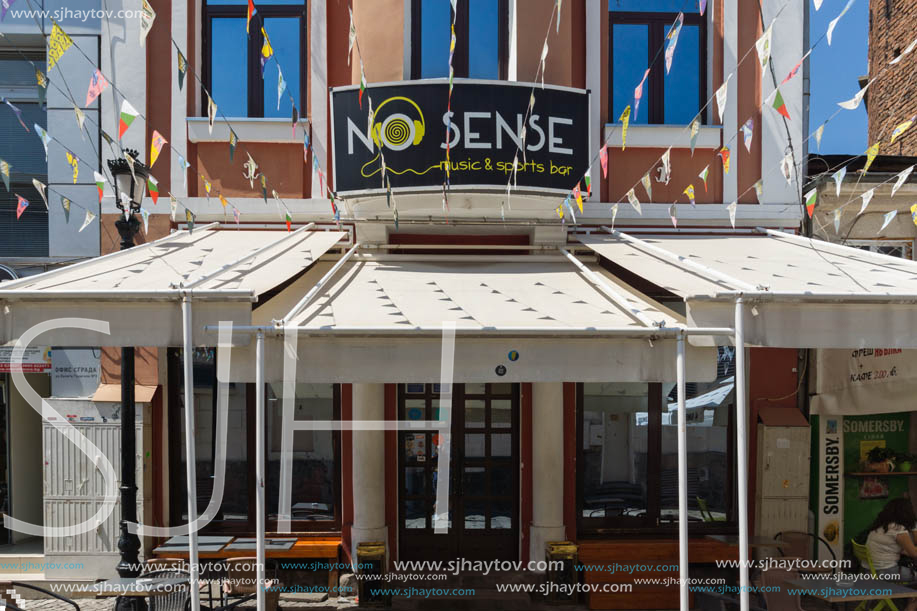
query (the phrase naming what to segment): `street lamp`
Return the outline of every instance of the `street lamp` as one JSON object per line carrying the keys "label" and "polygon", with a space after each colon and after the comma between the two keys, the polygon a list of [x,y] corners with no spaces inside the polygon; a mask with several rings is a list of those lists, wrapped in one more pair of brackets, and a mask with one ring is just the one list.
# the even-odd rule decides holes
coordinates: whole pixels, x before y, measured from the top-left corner
{"label": "street lamp", "polygon": [[[114,180],[115,200],[116,206],[124,214],[115,224],[121,238],[121,251],[134,246],[133,238],[139,232],[140,222],[133,214],[139,212],[146,190],[146,184],[149,173],[148,168],[141,162],[137,161],[138,154],[135,150],[125,149],[125,157],[107,161]],[[128,155],[133,163],[127,160]]]}
{"label": "street lamp", "polygon": [[[121,509],[120,534],[118,545],[120,560],[116,569],[121,578],[134,578],[140,575],[139,560],[140,541],[137,535],[128,531],[128,522],[137,522],[135,396],[134,392],[135,376],[135,360],[134,347],[122,347],[121,354]],[[133,238],[139,232],[140,222],[134,215],[140,208],[145,192],[148,168],[137,160],[137,151],[127,149],[124,154],[131,157],[132,164],[126,157],[107,161],[114,180],[116,205],[122,212],[115,224],[121,239],[120,250],[125,250],[134,246]],[[147,607],[142,597],[123,596],[116,599],[116,611],[144,611]]]}

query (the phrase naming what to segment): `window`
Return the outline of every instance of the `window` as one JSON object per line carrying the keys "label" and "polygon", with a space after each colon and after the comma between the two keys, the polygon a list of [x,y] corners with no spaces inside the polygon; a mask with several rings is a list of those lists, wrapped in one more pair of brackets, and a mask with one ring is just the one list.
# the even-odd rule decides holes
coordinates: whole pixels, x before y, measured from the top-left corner
{"label": "window", "polygon": [[[605,383],[580,385],[578,395],[579,483],[579,529],[584,533],[614,530],[678,529],[677,402],[675,384]],[[735,394],[734,348],[720,347],[716,381],[687,384],[688,464],[688,518],[694,528],[731,527],[734,520],[734,422]]]}
{"label": "window", "polygon": [[[0,257],[47,257],[49,253],[48,228],[48,212],[32,182],[33,177],[47,185],[48,177],[46,155],[40,140],[34,133],[27,133],[12,110],[4,104],[0,110],[0,158],[10,163],[10,184],[9,191],[0,184]],[[38,102],[35,71],[29,62],[17,56],[16,58],[0,58],[0,96],[5,97],[21,111],[22,119],[30,132],[34,132],[33,123],[47,129],[47,112]],[[17,221],[16,215],[17,207],[17,193],[29,201],[30,205]],[[44,52],[26,54],[39,65],[44,64]]]}
{"label": "window", "polygon": [[[506,79],[508,14],[508,0],[465,0],[458,3],[458,13],[456,17],[456,46],[453,64],[455,77],[483,79]],[[450,0],[412,0],[412,78],[448,77],[450,30],[452,17]]]}
{"label": "window", "polygon": [[909,240],[848,240],[846,244],[855,248],[872,252],[909,260],[913,260],[913,241]]}
{"label": "window", "polygon": [[[203,11],[204,18],[203,65],[204,82],[222,114],[228,117],[265,117],[288,118],[292,115],[291,95],[301,116],[305,116],[306,87],[304,73],[306,42],[306,7],[303,0],[271,0],[271,4],[258,4],[250,26],[250,34],[246,33],[247,0],[205,0]],[[262,26],[268,35],[273,55],[262,67],[262,49],[265,41]],[[286,90],[278,97],[278,64],[286,84]],[[207,95],[201,94],[201,114],[207,116]]]}
{"label": "window", "polygon": [[[608,0],[610,24],[609,64],[611,89],[609,115],[612,120],[616,120],[628,104],[632,107],[631,122],[639,124],[687,124],[695,117],[706,101],[706,20],[700,13],[696,3],[677,0]],[[679,33],[670,71],[665,73],[665,52],[666,38],[677,18],[679,11],[684,11],[684,23]],[[651,71],[644,84],[639,109],[634,117],[634,92],[649,66]]]}

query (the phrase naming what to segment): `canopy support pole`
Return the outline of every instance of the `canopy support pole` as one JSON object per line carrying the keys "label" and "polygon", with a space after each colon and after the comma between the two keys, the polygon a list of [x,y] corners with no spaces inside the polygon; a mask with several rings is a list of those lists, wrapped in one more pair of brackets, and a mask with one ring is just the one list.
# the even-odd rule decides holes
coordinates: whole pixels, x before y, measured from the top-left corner
{"label": "canopy support pole", "polygon": [[736,403],[736,431],[738,506],[740,581],[740,611],[749,611],[749,573],[747,564],[749,548],[748,541],[748,468],[747,445],[747,390],[744,330],[744,304],[741,296],[736,298],[735,311],[735,351]]}
{"label": "canopy support pole", "polygon": [[186,464],[189,540],[189,559],[191,602],[191,609],[200,609],[199,570],[199,559],[197,525],[197,492],[195,438],[195,418],[193,364],[192,318],[192,304],[190,294],[185,294],[182,298],[184,389]]}
{"label": "canopy support pole", "polygon": [[688,546],[687,457],[686,418],[686,355],[685,336],[682,332],[677,339],[676,375],[677,383],[677,402],[678,424],[677,449],[678,457],[679,549],[679,581],[680,607],[681,611],[690,611],[688,585],[688,576],[689,550]]}
{"label": "canopy support pole", "polygon": [[257,611],[265,611],[265,605],[265,480],[264,438],[265,434],[265,370],[264,337],[263,331],[259,331],[256,336],[256,412],[255,416],[256,426],[256,458],[255,462],[256,470],[256,554],[257,576]]}

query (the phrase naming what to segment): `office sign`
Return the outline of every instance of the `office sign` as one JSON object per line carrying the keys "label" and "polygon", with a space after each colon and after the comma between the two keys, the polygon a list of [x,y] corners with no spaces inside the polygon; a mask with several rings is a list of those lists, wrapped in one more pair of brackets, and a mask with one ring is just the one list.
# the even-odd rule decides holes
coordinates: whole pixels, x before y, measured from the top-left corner
{"label": "office sign", "polygon": [[[531,191],[570,192],[590,164],[589,120],[589,94],[582,90],[528,84],[470,80],[455,80],[450,111],[447,80],[398,82],[368,87],[361,97],[358,86],[332,89],[334,189],[338,194],[384,192],[383,171],[393,189],[440,190],[446,177],[447,131],[449,140],[449,182],[453,188],[479,188],[504,191],[509,180],[514,180],[517,189]],[[532,92],[536,101],[531,113],[527,113]],[[516,174],[513,178],[514,156],[517,160]]]}
{"label": "office sign", "polygon": [[21,365],[12,364],[13,346],[0,346],[0,373],[20,372],[25,373],[48,373],[52,366],[50,347],[26,347],[23,354]]}

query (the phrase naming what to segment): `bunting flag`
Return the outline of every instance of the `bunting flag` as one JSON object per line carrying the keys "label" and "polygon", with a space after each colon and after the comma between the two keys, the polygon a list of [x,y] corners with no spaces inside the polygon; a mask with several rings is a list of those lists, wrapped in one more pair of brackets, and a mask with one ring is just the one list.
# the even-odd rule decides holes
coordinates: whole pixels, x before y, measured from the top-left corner
{"label": "bunting flag", "polygon": [[148,2],[147,0],[141,0],[140,38],[139,41],[141,47],[145,47],[145,41],[152,27],[156,17],[156,13]]}
{"label": "bunting flag", "polygon": [[0,0],[0,23],[4,20],[8,10],[16,0]]}
{"label": "bunting flag", "polygon": [[96,215],[87,209],[85,217],[83,222],[78,232],[82,232],[85,228],[89,226],[96,217]]}
{"label": "bunting flag", "polygon": [[283,77],[282,71],[278,63],[278,73],[277,96],[277,109],[279,112],[280,105],[282,98],[283,93],[286,89],[287,85]]}
{"label": "bunting flag", "polygon": [[662,167],[660,171],[660,176],[657,180],[667,185],[669,183],[671,176],[671,146],[663,154],[661,159],[662,163]]}
{"label": "bunting flag", "polygon": [[898,212],[896,209],[885,214],[883,218],[883,225],[879,228],[878,233],[881,233],[893,220],[896,216]]}
{"label": "bunting flag", "polygon": [[699,132],[700,126],[700,119],[696,117],[692,122],[690,126],[690,144],[691,156],[693,157],[696,145],[697,137]]}
{"label": "bunting flag", "polygon": [[181,92],[183,85],[184,79],[188,68],[187,64],[187,60],[180,50],[177,50],[177,60],[178,82],[179,88]]}
{"label": "bunting flag", "polygon": [[150,163],[151,169],[157,160],[164,145],[169,142],[156,130],[154,130],[151,138]]}
{"label": "bunting flag", "polygon": [[693,184],[689,184],[689,186],[682,192],[687,195],[692,206],[692,207],[696,207],[695,196],[695,189]]}
{"label": "bunting flag", "polygon": [[38,135],[42,142],[45,152],[46,158],[46,162],[48,157],[48,146],[51,138],[47,132],[40,126],[36,122],[33,126],[37,135]]}
{"label": "bunting flag", "polygon": [[222,194],[223,193],[219,193],[218,195],[218,199],[219,199],[224,210],[224,215],[228,205],[228,202]]}
{"label": "bunting flag", "polygon": [[707,0],[699,0],[699,12],[701,16],[703,16],[705,12],[707,3]]}
{"label": "bunting flag", "polygon": [[866,153],[867,158],[866,163],[863,169],[864,176],[868,171],[870,167],[877,155],[878,155],[881,143],[878,140],[876,143],[870,146]]}
{"label": "bunting flag", "polygon": [[262,68],[262,77],[263,79],[264,66],[267,60],[269,60],[274,54],[274,52],[268,36],[264,27],[262,25],[261,30],[263,38],[263,42],[261,50]]}
{"label": "bunting flag", "polygon": [[170,202],[170,217],[173,223],[175,221],[175,216],[177,211],[178,203],[177,199],[169,192]]}
{"label": "bunting flag", "polygon": [[893,144],[897,138],[904,134],[913,124],[916,119],[917,121],[917,115],[910,118],[906,121],[896,126],[892,133],[890,143]]}
{"label": "bunting flag", "polygon": [[70,213],[71,207],[71,200],[63,196],[60,196],[61,206],[64,211],[65,217],[65,223],[69,224]]}
{"label": "bunting flag", "polygon": [[622,124],[622,152],[626,147],[626,140],[631,111],[630,105],[628,105],[621,114],[618,119]]}
{"label": "bunting flag", "polygon": [[743,136],[743,141],[746,149],[749,154],[751,151],[751,147],[753,139],[754,131],[754,118],[749,118],[742,126],[741,128]]}
{"label": "bunting flag", "polygon": [[208,118],[209,134],[212,134],[214,124],[218,108],[217,104],[216,104],[208,92]]}
{"label": "bunting flag", "polygon": [[210,182],[211,181],[209,181],[201,175],[201,176],[206,194],[207,194],[208,202],[209,204],[209,200],[211,193],[212,186]]}
{"label": "bunting flag", "polygon": [[[613,230],[616,218],[616,217],[618,213],[619,207],[618,203],[616,203],[611,207],[612,219],[612,224],[611,226]],[[639,201],[638,204],[639,206]]]}
{"label": "bunting flag", "polygon": [[149,221],[150,213],[146,208],[141,207],[139,212],[142,218],[143,223],[144,227],[144,235],[149,233],[148,225],[149,227]]}
{"label": "bunting flag", "polygon": [[718,115],[720,123],[722,123],[728,98],[728,88],[729,82],[732,77],[731,73],[717,90],[715,94]]}
{"label": "bunting flag", "polygon": [[778,88],[774,90],[772,106],[777,112],[783,116],[788,120],[792,119],[791,118],[787,109],[786,104],[781,93]]}
{"label": "bunting flag", "polygon": [[246,32],[250,35],[250,24],[253,16],[257,14],[257,11],[254,5],[253,0],[248,0],[247,6],[246,21]]}
{"label": "bunting flag", "polygon": [[600,162],[602,169],[603,175],[603,179],[607,179],[608,161],[608,149],[607,145],[603,145],[599,152]]}
{"label": "bunting flag", "polygon": [[591,168],[589,168],[584,175],[584,182],[586,189],[587,197],[591,197],[592,193],[591,192]]}
{"label": "bunting flag", "polygon": [[677,209],[674,203],[670,205],[668,212],[672,223],[674,228],[677,229]]}
{"label": "bunting flag", "polygon": [[562,4],[563,0],[556,0],[556,21],[555,28],[556,28],[555,33],[559,35],[559,30],[561,18]]}
{"label": "bunting flag", "polygon": [[666,36],[665,59],[666,75],[670,71],[678,39],[684,20],[684,13],[680,11],[677,17]]}
{"label": "bunting flag", "polygon": [[101,174],[94,171],[93,174],[94,180],[97,187],[99,199],[99,203],[103,202],[102,201],[104,190],[104,186],[106,181],[105,177]]}
{"label": "bunting flag", "polygon": [[546,60],[549,50],[548,41],[546,37],[543,47],[540,60],[541,86],[542,89],[544,89],[544,77],[546,70]]}
{"label": "bunting flag", "polygon": [[100,128],[99,132],[100,130],[101,135],[106,142],[109,146],[109,147],[113,149],[115,143],[113,139],[105,130]]}
{"label": "bunting flag", "polygon": [[725,174],[728,174],[730,169],[730,150],[728,146],[723,146],[718,153],[722,160],[723,168]]}
{"label": "bunting flag", "polygon": [[580,188],[580,184],[578,181],[573,190],[573,195],[578,207],[581,214],[583,211],[583,203],[582,194]]}
{"label": "bunting flag", "polygon": [[823,124],[815,131],[815,137],[818,151],[820,151],[820,146],[825,127],[825,124]]}
{"label": "bunting flag", "polygon": [[150,174],[147,179],[147,185],[151,198],[155,206],[158,202],[159,194],[158,184],[158,180]]}
{"label": "bunting flag", "polygon": [[638,214],[642,216],[642,209],[641,204],[638,199],[632,187],[627,193],[627,198],[629,203],[634,209]]}
{"label": "bunting flag", "polygon": [[81,139],[85,140],[85,135],[83,130],[84,126],[85,118],[85,113],[78,106],[74,106],[74,112],[77,120],[80,133]]}
{"label": "bunting flag", "polygon": [[839,208],[834,211],[834,226],[835,232],[838,236],[840,233],[840,228],[842,216],[842,209]]}
{"label": "bunting flag", "polygon": [[636,121],[640,103],[643,93],[643,87],[646,80],[650,72],[649,67],[645,72],[643,77],[638,85],[634,91],[634,119]]}
{"label": "bunting flag", "polygon": [[47,186],[43,183],[35,178],[33,178],[32,181],[33,185],[40,195],[44,203],[47,211],[49,208],[47,197]]}
{"label": "bunting flag", "polygon": [[229,150],[230,162],[234,162],[234,154],[238,141],[238,137],[234,131],[230,126],[229,145]]}
{"label": "bunting flag", "polygon": [[766,68],[768,62],[770,58],[773,26],[773,21],[770,26],[765,31],[761,37],[756,41],[755,45],[760,64],[762,69]]}
{"label": "bunting flag", "polygon": [[780,84],[781,85],[785,84],[795,77],[798,72],[802,66],[805,60],[811,53],[813,49],[809,49],[798,62],[794,66]]}
{"label": "bunting flag", "polygon": [[840,193],[843,179],[845,178],[847,171],[846,165],[832,175],[832,179],[836,182],[836,197],[840,198]]}
{"label": "bunting flag", "polygon": [[186,208],[185,212],[186,222],[186,227],[190,236],[193,232],[194,224],[195,224],[196,216],[190,210]]}
{"label": "bunting flag", "polygon": [[910,207],[910,209],[913,223],[917,226],[917,202]]}
{"label": "bunting flag", "polygon": [[352,51],[356,38],[356,31],[354,22],[353,17],[352,7],[348,7],[350,24],[349,25],[348,49],[347,62],[348,66],[352,65],[351,64]]}
{"label": "bunting flag", "polygon": [[46,105],[48,81],[44,74],[40,69],[36,68],[35,72],[36,76],[36,80],[39,103],[42,107]]}
{"label": "bunting flag", "polygon": [[[360,58],[360,85],[358,98],[359,106],[362,110],[362,98],[365,92],[367,85],[363,63],[362,58]],[[451,75],[450,80],[451,82]]]}
{"label": "bunting flag", "polygon": [[782,173],[786,180],[789,185],[792,181],[792,170],[795,164],[794,164],[791,153],[787,152],[781,162],[780,168]]}
{"label": "bunting flag", "polygon": [[816,12],[817,11],[820,9],[823,2],[823,0],[813,0],[813,1],[815,8]]}
{"label": "bunting flag", "polygon": [[707,165],[698,175],[703,181],[705,189],[705,192],[708,192],[708,183],[707,183],[709,171],[709,165]]}
{"label": "bunting flag", "polygon": [[56,22],[54,22],[51,33],[48,39],[48,49],[47,53],[48,67],[48,72],[53,68],[63,55],[72,45],[72,40]]}
{"label": "bunting flag", "polygon": [[570,202],[569,194],[564,201],[564,207],[568,210],[573,221],[575,223],[577,222],[574,210]]}
{"label": "bunting flag", "polygon": [[641,182],[646,192],[648,201],[652,202],[652,184],[650,174],[646,172],[641,179]]}
{"label": "bunting flag", "polygon": [[15,114],[20,124],[26,132],[30,131],[24,122],[22,117],[22,113],[20,109],[11,103],[8,99],[4,98],[0,98]]}
{"label": "bunting flag", "polygon": [[917,38],[915,38],[902,53],[888,63],[891,65],[897,64],[905,56],[912,52],[917,45]]}
{"label": "bunting flag", "polygon": [[177,153],[176,154],[177,158],[178,156],[178,161],[182,174],[184,188],[187,190],[187,171],[190,167],[190,163],[185,160],[184,157]]}
{"label": "bunting flag", "polygon": [[910,175],[913,171],[915,166],[913,165],[899,173],[895,184],[892,189],[891,197],[894,197],[897,191],[908,179]]}
{"label": "bunting flag", "polygon": [[240,224],[240,212],[237,208],[233,207],[233,214],[234,220],[237,226],[237,228]]}
{"label": "bunting flag", "polygon": [[72,169],[72,176],[73,184],[76,184],[78,180],[79,168],[79,159],[74,155],[71,152],[67,151],[66,156],[68,163]]}
{"label": "bunting flag", "polygon": [[137,110],[125,99],[122,102],[120,113],[119,128],[119,141],[123,136],[124,134],[139,114]]}
{"label": "bunting flag", "polygon": [[829,23],[826,34],[829,46],[832,44],[832,38],[833,32],[838,22],[846,13],[850,9],[852,5],[855,0],[848,0],[848,1],[841,13]]}
{"label": "bunting flag", "polygon": [[870,84],[871,83],[866,83],[868,84],[858,91],[852,99],[841,102],[837,102],[839,107],[849,110],[854,110],[858,108]]}
{"label": "bunting flag", "polygon": [[817,188],[814,188],[807,192],[804,197],[806,210],[809,217],[812,219],[817,199]]}
{"label": "bunting flag", "polygon": [[135,169],[135,159],[129,154],[125,151],[123,155],[128,164],[129,169],[132,177],[132,179],[136,180]]}
{"label": "bunting flag", "polygon": [[874,195],[875,191],[875,186],[862,194],[861,197],[862,201],[860,211],[856,214],[859,216],[865,211]]}
{"label": "bunting flag", "polygon": [[11,167],[9,163],[4,160],[0,159],[0,175],[8,193],[10,190],[10,181]]}
{"label": "bunting flag", "polygon": [[26,209],[29,205],[29,201],[17,194],[15,194],[17,198],[17,202],[16,217],[18,221]]}
{"label": "bunting flag", "polygon": [[729,215],[730,222],[733,229],[735,229],[736,221],[737,205],[737,201],[733,201],[732,203],[727,206],[727,208]]}
{"label": "bunting flag", "polygon": [[755,190],[758,199],[760,204],[760,199],[763,194],[763,180],[759,178],[759,180],[755,182],[753,186]]}
{"label": "bunting flag", "polygon": [[265,204],[267,204],[267,191],[266,178],[262,172],[260,177],[260,181],[262,194]]}
{"label": "bunting flag", "polygon": [[96,69],[91,76],[86,98],[85,106],[90,106],[95,100],[108,86],[108,82],[100,70]]}
{"label": "bunting flag", "polygon": [[285,211],[285,213],[284,218],[287,230],[289,233],[291,231],[292,219],[292,217],[289,211]]}

